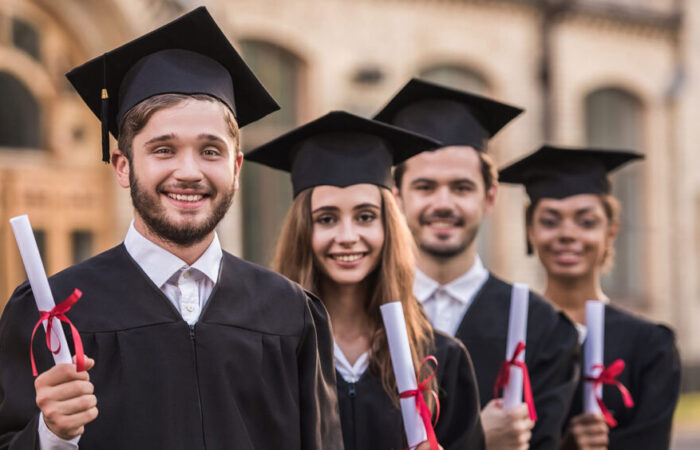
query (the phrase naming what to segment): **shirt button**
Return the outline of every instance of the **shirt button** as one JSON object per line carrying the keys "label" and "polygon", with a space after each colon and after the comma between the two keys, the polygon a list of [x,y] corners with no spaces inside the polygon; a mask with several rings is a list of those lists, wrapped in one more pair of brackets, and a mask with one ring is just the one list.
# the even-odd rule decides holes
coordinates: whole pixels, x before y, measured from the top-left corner
{"label": "shirt button", "polygon": [[195,308],[193,305],[188,305],[185,307],[186,311],[191,312],[193,312]]}
{"label": "shirt button", "polygon": [[182,276],[184,277],[182,278],[189,279],[190,277],[190,273],[189,271],[185,271],[186,272],[183,272]]}

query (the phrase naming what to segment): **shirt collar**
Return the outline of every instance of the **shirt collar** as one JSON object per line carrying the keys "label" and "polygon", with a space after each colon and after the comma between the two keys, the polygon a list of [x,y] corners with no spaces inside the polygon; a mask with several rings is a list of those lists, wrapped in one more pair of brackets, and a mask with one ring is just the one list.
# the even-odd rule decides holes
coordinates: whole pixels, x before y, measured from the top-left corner
{"label": "shirt collar", "polygon": [[125,246],[127,251],[157,287],[161,288],[180,269],[191,267],[206,275],[215,285],[218,279],[219,269],[223,254],[216,232],[210,245],[202,255],[192,266],[188,266],[186,262],[149,240],[136,230],[132,221],[124,241]]}
{"label": "shirt collar", "polygon": [[426,301],[440,288],[444,289],[451,296],[463,303],[468,304],[478,290],[488,278],[489,275],[478,255],[476,255],[474,263],[468,271],[459,277],[447,284],[442,286],[436,281],[432,279],[417,268],[414,284],[414,292],[417,298],[421,303]]}

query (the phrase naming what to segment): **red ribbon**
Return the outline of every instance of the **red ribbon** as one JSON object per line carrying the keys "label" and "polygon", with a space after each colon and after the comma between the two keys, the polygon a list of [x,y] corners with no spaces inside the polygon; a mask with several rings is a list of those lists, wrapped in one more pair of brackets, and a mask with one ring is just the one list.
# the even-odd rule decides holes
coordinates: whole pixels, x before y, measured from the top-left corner
{"label": "red ribbon", "polygon": [[79,289],[75,289],[69,297],[57,305],[50,311],[39,311],[40,317],[33,330],[30,343],[30,356],[32,368],[32,372],[35,378],[38,374],[33,354],[33,342],[35,334],[38,328],[44,321],[48,321],[46,328],[46,344],[49,350],[54,354],[59,354],[61,347],[60,339],[57,348],[53,350],[51,340],[52,332],[56,332],[53,328],[53,319],[55,318],[69,324],[72,334],[76,355],[76,370],[79,372],[85,370],[85,360],[82,342],[78,331],[69,319],[65,315],[71,308],[81,297],[82,293]]}
{"label": "red ribbon", "polygon": [[525,342],[519,341],[513,354],[512,358],[504,361],[501,366],[494,385],[494,398],[499,398],[499,390],[507,386],[510,378],[510,367],[513,366],[520,368],[523,374],[523,394],[525,402],[528,407],[530,419],[534,422],[537,418],[527,365],[522,361],[517,360],[518,356],[525,350]]}
{"label": "red ribbon", "polygon": [[[629,408],[634,406],[634,402],[631,395],[625,386],[621,382],[616,379],[623,371],[625,367],[625,362],[621,359],[617,359],[606,368],[601,364],[594,365],[591,369],[602,369],[599,375],[595,377],[590,375],[585,377],[585,380],[595,383],[593,386],[594,392],[597,391],[598,387],[604,384],[615,385],[621,393],[625,407]],[[617,426],[617,422],[605,405],[602,398],[596,395],[596,401],[609,427],[613,428]]]}
{"label": "red ribbon", "polygon": [[[428,377],[418,382],[417,389],[404,391],[399,394],[400,399],[414,397],[417,409],[422,419],[431,448],[431,450],[439,450],[438,442],[435,434],[434,427],[437,423],[440,412],[439,398],[433,389],[429,389],[428,384],[435,375],[438,363],[436,358],[432,355],[425,357],[419,368],[418,373],[420,374],[425,363],[429,361],[434,362],[435,366]],[[431,423],[431,414],[424,400],[422,392],[427,391],[434,396],[436,403],[436,413],[435,420]]]}

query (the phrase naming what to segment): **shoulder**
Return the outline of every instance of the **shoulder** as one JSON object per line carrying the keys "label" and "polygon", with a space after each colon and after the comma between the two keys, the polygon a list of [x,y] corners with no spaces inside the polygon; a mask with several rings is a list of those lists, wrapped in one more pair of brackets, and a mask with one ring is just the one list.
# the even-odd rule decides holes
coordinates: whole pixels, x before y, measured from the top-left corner
{"label": "shoulder", "polygon": [[621,307],[608,304],[605,308],[605,315],[606,327],[624,330],[625,335],[638,342],[646,342],[651,343],[656,347],[662,347],[675,346],[675,332],[668,326],[645,319],[632,312],[626,310]]}
{"label": "shoulder", "polygon": [[223,271],[228,272],[227,275],[234,276],[242,288],[254,292],[256,296],[269,296],[281,295],[287,298],[290,296],[303,300],[307,300],[307,294],[298,284],[271,270],[257,264],[239,258],[227,252],[223,252]]}
{"label": "shoulder", "polygon": [[460,360],[471,360],[468,351],[464,345],[460,340],[439,331],[433,330],[434,340],[433,338],[435,356],[441,364],[444,362]]}

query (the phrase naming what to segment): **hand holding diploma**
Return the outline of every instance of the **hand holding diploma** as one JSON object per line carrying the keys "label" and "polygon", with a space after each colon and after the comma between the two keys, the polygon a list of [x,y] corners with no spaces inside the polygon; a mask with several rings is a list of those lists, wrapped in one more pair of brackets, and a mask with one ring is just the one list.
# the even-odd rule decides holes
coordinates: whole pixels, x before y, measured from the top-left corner
{"label": "hand holding diploma", "polygon": [[393,368],[400,397],[400,403],[408,447],[415,448],[428,439],[431,450],[438,450],[439,446],[430,420],[430,413],[423,400],[422,391],[428,389],[424,386],[428,380],[422,381],[420,388],[417,382],[416,373],[411,354],[403,310],[400,302],[386,303],[380,307],[389,346]]}

